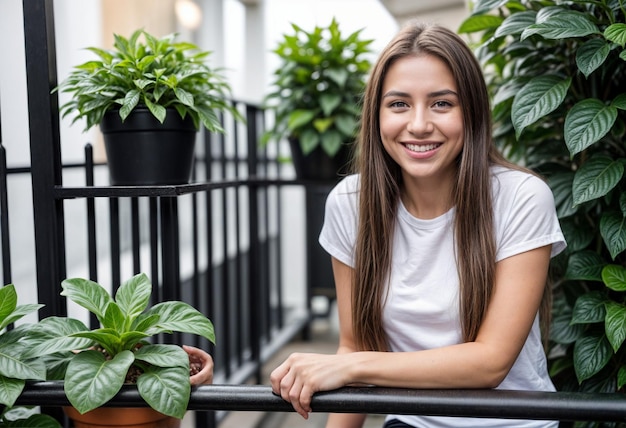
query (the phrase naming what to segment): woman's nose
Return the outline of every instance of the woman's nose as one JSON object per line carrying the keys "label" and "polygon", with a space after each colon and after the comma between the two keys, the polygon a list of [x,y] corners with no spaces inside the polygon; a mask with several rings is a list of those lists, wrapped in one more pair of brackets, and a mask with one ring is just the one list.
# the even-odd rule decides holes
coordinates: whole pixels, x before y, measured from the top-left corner
{"label": "woman's nose", "polygon": [[434,126],[429,115],[427,110],[420,108],[415,108],[410,116],[410,120],[407,124],[407,129],[411,134],[416,135],[427,134],[433,131]]}

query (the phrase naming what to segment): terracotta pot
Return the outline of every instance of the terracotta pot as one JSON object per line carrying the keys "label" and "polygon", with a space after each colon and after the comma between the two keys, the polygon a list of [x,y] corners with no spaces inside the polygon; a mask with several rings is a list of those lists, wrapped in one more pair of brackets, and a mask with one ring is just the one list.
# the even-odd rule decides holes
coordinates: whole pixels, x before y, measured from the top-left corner
{"label": "terracotta pot", "polygon": [[75,428],[102,428],[121,427],[144,428],[179,428],[181,423],[179,419],[164,415],[149,407],[135,408],[124,408],[104,407],[93,410],[81,415],[77,410],[72,407],[63,407],[64,411],[69,418],[73,420]]}

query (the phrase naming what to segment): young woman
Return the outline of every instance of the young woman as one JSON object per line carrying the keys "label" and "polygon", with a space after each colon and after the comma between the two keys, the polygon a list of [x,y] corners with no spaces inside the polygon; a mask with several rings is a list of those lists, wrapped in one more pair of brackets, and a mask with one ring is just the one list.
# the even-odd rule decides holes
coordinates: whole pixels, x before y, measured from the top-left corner
{"label": "young woman", "polygon": [[[403,29],[384,50],[372,71],[364,98],[362,127],[357,146],[356,174],[344,178],[329,195],[320,243],[332,255],[340,328],[340,344],[336,355],[293,354],[271,374],[271,386],[306,419],[313,393],[350,385],[369,385],[412,388],[493,388],[546,391],[554,390],[546,368],[546,359],[540,334],[539,313],[549,314],[549,290],[546,284],[549,260],[565,248],[550,189],[540,178],[505,161],[492,144],[489,98],[480,67],[468,46],[454,33],[442,27],[412,24]],[[434,427],[489,426],[550,427],[558,425],[552,422],[389,415],[385,427]],[[331,414],[326,427],[361,427],[365,415]]]}

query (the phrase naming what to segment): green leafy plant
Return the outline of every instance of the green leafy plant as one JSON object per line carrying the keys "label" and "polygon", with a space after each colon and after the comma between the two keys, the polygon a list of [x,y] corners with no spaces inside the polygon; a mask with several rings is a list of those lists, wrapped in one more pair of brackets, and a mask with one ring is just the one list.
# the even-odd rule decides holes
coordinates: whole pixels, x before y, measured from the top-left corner
{"label": "green leafy plant", "polygon": [[23,324],[11,329],[6,328],[25,316],[40,309],[43,305],[39,304],[30,304],[18,305],[18,297],[14,285],[8,284],[0,289],[0,342],[0,404],[3,408],[0,412],[0,427],[43,427],[56,428],[61,426],[54,419],[49,416],[37,413],[24,407],[13,407],[17,399],[22,392],[27,380],[46,380],[46,368],[42,360],[34,356],[27,356],[29,345],[28,338],[35,325],[31,324]]}
{"label": "green leafy plant", "polygon": [[111,399],[125,384],[136,383],[139,393],[150,406],[163,414],[179,418],[184,416],[190,396],[190,377],[189,356],[179,345],[151,343],[150,339],[162,333],[180,332],[199,335],[214,343],[214,330],[211,321],[194,308],[184,302],[168,301],[149,306],[153,285],[145,274],[138,274],[121,285],[113,297],[104,287],[92,281],[80,278],[68,279],[62,282],[62,294],[95,315],[100,323],[100,328],[90,330],[79,320],[72,318],[50,317],[41,320],[35,333],[38,344],[32,348],[31,355],[47,356],[49,370],[48,379],[64,378],[64,389],[70,403],[81,413],[97,408]]}
{"label": "green leafy plant", "polygon": [[280,66],[274,71],[273,91],[266,96],[266,106],[275,112],[275,124],[264,136],[263,141],[279,141],[284,138],[293,138],[298,140],[302,151],[305,155],[320,147],[331,157],[335,156],[345,142],[350,142],[356,135],[360,113],[360,99],[371,64],[365,56],[370,52],[369,47],[371,40],[364,40],[360,38],[361,29],[343,38],[338,23],[334,18],[328,27],[316,27],[309,32],[292,23],[294,34],[286,34],[273,52],[281,58]]}
{"label": "green leafy plant", "polygon": [[[188,115],[192,117],[197,130],[202,125],[211,132],[224,132],[216,113],[227,110],[240,120],[241,116],[227,99],[231,89],[219,70],[210,68],[205,62],[210,52],[200,50],[192,43],[175,41],[175,34],[157,38],[142,30],[137,30],[128,39],[115,34],[114,48],[110,50],[93,47],[86,48],[98,56],[100,60],[91,60],[77,66],[56,89],[72,94],[72,99],[61,106],[61,115],[75,114],[73,121],[86,119],[85,131],[99,124],[107,110],[118,110],[123,122],[135,108],[147,108],[163,124],[167,108],[175,108],[183,119]],[[142,35],[146,42],[140,41]]]}
{"label": "green leafy plant", "polygon": [[531,167],[546,177],[553,191],[561,224],[568,244],[568,250],[553,262],[553,273],[556,280],[550,355],[550,372],[559,389],[601,392],[623,391],[626,383],[626,254],[626,182],[624,175],[626,160],[625,132],[626,128],[626,41],[625,6],[621,0],[522,1],[516,0],[480,0],[475,2],[473,13],[461,26],[460,33],[480,33],[475,52],[484,65],[493,97],[496,143],[512,158]]}

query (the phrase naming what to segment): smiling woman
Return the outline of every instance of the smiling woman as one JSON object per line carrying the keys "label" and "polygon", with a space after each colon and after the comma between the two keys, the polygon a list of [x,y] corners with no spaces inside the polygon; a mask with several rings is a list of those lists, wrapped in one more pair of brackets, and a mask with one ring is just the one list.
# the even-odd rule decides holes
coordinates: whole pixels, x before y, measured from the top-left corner
{"label": "smiling woman", "polygon": [[[328,196],[320,243],[332,257],[340,325],[339,347],[336,355],[294,354],[271,373],[272,390],[290,402],[305,419],[309,415],[312,394],[352,384],[415,388],[497,388],[519,390],[553,391],[541,339],[539,316],[549,313],[549,292],[546,282],[549,260],[566,247],[556,216],[553,197],[546,183],[530,172],[506,162],[493,146],[488,93],[482,72],[470,49],[456,34],[442,27],[412,23],[402,30],[381,53],[368,82],[364,98],[355,174],[345,177]],[[389,415],[385,427],[457,427],[490,426],[555,427],[555,422]],[[364,415],[340,414],[329,416],[327,427],[362,426]]]}

